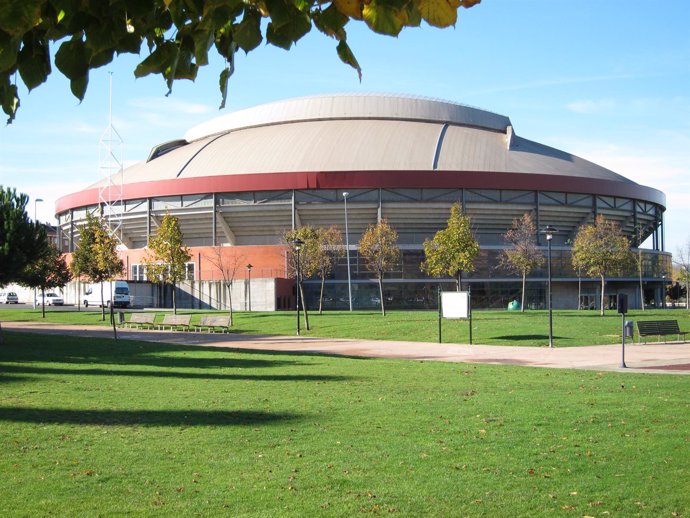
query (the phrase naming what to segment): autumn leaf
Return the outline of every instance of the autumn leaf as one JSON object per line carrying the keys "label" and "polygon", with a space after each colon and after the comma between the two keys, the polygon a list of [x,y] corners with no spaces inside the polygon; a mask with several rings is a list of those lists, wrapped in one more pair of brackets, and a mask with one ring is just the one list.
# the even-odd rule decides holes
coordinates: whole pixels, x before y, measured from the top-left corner
{"label": "autumn leaf", "polygon": [[450,2],[447,0],[419,0],[418,7],[423,19],[433,26],[443,28],[453,25],[454,26],[457,20],[457,8],[459,4],[456,2]]}

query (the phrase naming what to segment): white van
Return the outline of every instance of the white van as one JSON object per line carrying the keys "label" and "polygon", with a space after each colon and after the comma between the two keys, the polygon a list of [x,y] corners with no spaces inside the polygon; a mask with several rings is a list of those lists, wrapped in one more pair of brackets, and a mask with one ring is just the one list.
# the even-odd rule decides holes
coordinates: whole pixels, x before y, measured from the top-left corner
{"label": "white van", "polygon": [[[112,299],[113,306],[126,308],[130,306],[131,301],[128,283],[122,280],[106,281],[100,283],[95,283],[84,285],[83,305],[88,308],[89,305],[96,306],[101,306],[102,300],[105,306],[109,307]],[[102,293],[103,298],[101,300],[101,286],[103,290]]]}

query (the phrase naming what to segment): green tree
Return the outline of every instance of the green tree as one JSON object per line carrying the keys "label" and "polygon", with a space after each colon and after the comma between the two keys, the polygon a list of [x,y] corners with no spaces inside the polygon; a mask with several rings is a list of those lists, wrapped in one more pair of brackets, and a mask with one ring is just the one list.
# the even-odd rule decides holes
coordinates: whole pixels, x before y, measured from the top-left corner
{"label": "green tree", "polygon": [[45,254],[27,266],[23,278],[22,284],[32,288],[39,288],[43,296],[42,311],[42,315],[45,319],[45,293],[46,289],[62,287],[72,279],[72,273],[67,265],[63,254],[54,245],[49,245]]}
{"label": "green tree", "polygon": [[287,50],[314,27],[337,42],[336,51],[340,59],[357,70],[361,78],[361,69],[347,42],[346,24],[351,20],[362,21],[372,30],[381,34],[396,35],[405,27],[417,27],[423,19],[430,25],[438,27],[455,26],[459,6],[470,8],[481,0],[379,0],[375,1],[337,0],[325,3],[320,0],[172,0],[67,2],[63,0],[5,0],[0,11],[0,100],[3,110],[12,121],[19,106],[17,75],[30,91],[45,82],[51,72],[51,46],[60,45],[54,53],[55,67],[69,79],[72,93],[80,100],[84,98],[91,70],[110,63],[116,54],[128,53],[139,54],[143,44],[149,52],[133,71],[136,77],[159,73],[165,79],[169,94],[175,79],[195,80],[199,67],[209,64],[209,54],[212,48],[226,61],[219,80],[223,108],[227,96],[228,80],[234,70],[234,54],[238,48],[247,53],[259,46],[262,41]]}
{"label": "green tree", "polygon": [[0,287],[12,282],[21,282],[27,266],[34,261],[48,252],[48,242],[44,225],[31,221],[26,211],[29,198],[26,194],[17,194],[15,189],[0,186]]}
{"label": "green tree", "polygon": [[459,203],[455,203],[451,208],[450,216],[447,223],[447,227],[437,232],[432,240],[425,240],[423,244],[426,259],[422,264],[422,270],[433,277],[440,277],[446,275],[456,279],[458,292],[462,289],[462,273],[474,271],[474,261],[480,250],[479,245],[471,229],[471,219],[462,213],[462,209]]}
{"label": "green tree", "polygon": [[166,212],[161,222],[160,227],[156,230],[156,234],[149,238],[148,251],[144,259],[148,280],[172,285],[173,303],[174,314],[177,314],[176,292],[178,283],[186,278],[186,264],[191,258],[188,247],[184,244],[183,237],[177,218]]}
{"label": "green tree", "polygon": [[106,223],[103,219],[87,213],[86,223],[79,230],[79,244],[73,255],[70,268],[74,276],[79,278],[84,277],[92,283],[100,283],[102,316],[102,320],[105,320],[105,302],[103,290],[103,282],[112,280],[124,271],[124,265],[117,253],[117,239],[109,233]]}
{"label": "green tree", "polygon": [[623,235],[618,224],[599,215],[593,224],[588,224],[580,227],[574,241],[572,249],[572,259],[574,267],[580,266],[590,277],[599,277],[601,281],[601,316],[605,315],[605,283],[608,276],[617,275],[629,269],[634,259],[630,250],[630,243],[627,237]]}
{"label": "green tree", "polygon": [[544,262],[544,256],[537,246],[536,239],[536,226],[530,213],[526,213],[519,219],[514,219],[511,227],[504,235],[505,240],[512,245],[512,248],[504,250],[500,261],[501,265],[511,271],[520,275],[522,279],[521,298],[521,312],[524,312],[525,308],[526,276],[535,268],[541,266]]}
{"label": "green tree", "polygon": [[316,255],[315,262],[316,273],[319,277],[321,281],[319,303],[319,314],[322,314],[325,280],[332,272],[339,258],[345,254],[343,246],[343,238],[341,233],[335,225],[327,228],[321,228],[317,229],[318,248],[315,251]]}
{"label": "green tree", "polygon": [[283,237],[287,247],[287,254],[288,270],[293,278],[297,278],[297,254],[293,242],[298,239],[303,242],[300,249],[299,256],[299,268],[300,276],[297,288],[299,290],[301,305],[304,315],[304,323],[306,331],[310,329],[308,310],[304,295],[303,280],[314,276],[317,272],[319,262],[320,250],[320,244],[319,231],[313,227],[307,225],[293,230],[289,230],[285,232]]}
{"label": "green tree", "polygon": [[364,233],[359,243],[359,254],[364,258],[367,269],[376,275],[379,288],[379,296],[382,315],[385,315],[385,311],[383,287],[384,274],[392,269],[399,264],[401,257],[401,253],[400,249],[397,245],[398,234],[384,219],[375,225],[370,225]]}
{"label": "green tree", "polygon": [[[44,225],[35,222],[31,222],[26,212],[29,197],[25,194],[17,194],[15,189],[0,186],[0,287],[12,282],[21,282],[27,266],[32,262],[47,252],[48,242]],[[0,325],[0,344],[3,343],[2,327]]]}

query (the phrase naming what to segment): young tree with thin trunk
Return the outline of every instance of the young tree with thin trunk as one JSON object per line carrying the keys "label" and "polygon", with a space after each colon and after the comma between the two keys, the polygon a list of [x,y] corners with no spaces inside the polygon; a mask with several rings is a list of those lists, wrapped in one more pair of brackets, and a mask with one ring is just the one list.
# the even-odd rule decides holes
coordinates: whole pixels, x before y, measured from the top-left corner
{"label": "young tree with thin trunk", "polygon": [[184,244],[183,237],[177,218],[166,212],[161,222],[160,227],[156,230],[156,234],[149,238],[148,251],[144,259],[147,275],[150,280],[172,285],[173,307],[174,314],[177,314],[177,304],[176,291],[178,283],[186,278],[186,264],[191,257],[188,247]]}
{"label": "young tree with thin trunk", "polygon": [[304,325],[306,330],[310,330],[309,318],[308,311],[304,294],[303,280],[316,274],[317,270],[318,260],[320,253],[320,243],[318,230],[308,225],[292,230],[285,231],[283,238],[287,246],[287,255],[288,267],[291,277],[297,279],[297,274],[298,268],[297,259],[298,255],[294,246],[294,241],[298,239],[303,242],[299,252],[299,270],[300,276],[297,286],[299,293],[299,298],[304,316]]}
{"label": "young tree with thin trunk", "polygon": [[124,264],[117,254],[117,240],[108,231],[106,224],[103,219],[87,213],[87,222],[80,229],[80,238],[78,246],[73,254],[70,269],[75,277],[86,277],[91,283],[100,283],[102,313],[101,318],[105,321],[105,302],[103,290],[103,282],[112,280],[124,271]]}
{"label": "young tree with thin trunk", "polygon": [[332,272],[339,258],[346,254],[343,245],[343,238],[341,233],[335,225],[327,228],[317,228],[317,238],[319,242],[317,250],[315,250],[316,256],[315,260],[316,266],[316,273],[321,280],[319,303],[319,313],[321,316],[323,309],[323,298],[324,294],[325,280]]}
{"label": "young tree with thin trunk", "polygon": [[599,215],[593,224],[588,224],[580,227],[573,244],[572,250],[573,266],[580,265],[587,274],[593,277],[599,277],[601,281],[601,297],[600,301],[601,307],[600,313],[603,317],[605,313],[605,284],[607,276],[619,274],[629,268],[633,261],[629,240],[622,232],[618,224]]}
{"label": "young tree with thin trunk", "polygon": [[677,248],[676,255],[673,261],[678,268],[678,278],[682,284],[684,284],[686,308],[690,310],[690,304],[688,304],[688,298],[690,294],[690,240],[689,238],[685,245]]}
{"label": "young tree with thin trunk", "polygon": [[29,287],[40,289],[43,297],[42,308],[42,317],[45,318],[45,293],[46,289],[62,287],[72,279],[72,275],[63,255],[55,246],[49,245],[45,255],[39,258],[28,266],[24,272],[22,284]]}
{"label": "young tree with thin trunk", "polygon": [[526,213],[519,219],[514,219],[511,227],[504,235],[505,240],[511,244],[513,248],[504,250],[501,259],[501,265],[511,271],[521,275],[522,279],[521,300],[521,312],[525,311],[526,279],[527,275],[534,269],[540,266],[544,263],[544,256],[541,250],[537,247],[536,238],[536,226],[530,213]]}
{"label": "young tree with thin trunk", "polygon": [[462,272],[474,272],[474,261],[480,250],[479,245],[471,229],[471,219],[462,213],[462,209],[459,203],[455,203],[451,208],[450,216],[447,223],[447,227],[437,232],[432,240],[425,240],[423,244],[426,259],[421,266],[424,272],[434,277],[450,276],[456,280],[457,292],[462,290]]}
{"label": "young tree with thin trunk", "polygon": [[247,258],[243,255],[232,255],[230,258],[223,254],[223,247],[217,246],[212,249],[210,254],[204,256],[208,262],[209,262],[220,272],[224,288],[228,296],[229,303],[228,308],[230,320],[230,326],[233,325],[232,290],[233,284],[238,271]]}
{"label": "young tree with thin trunk", "polygon": [[379,288],[379,296],[382,315],[385,316],[385,311],[383,287],[384,277],[385,273],[391,270],[399,264],[401,256],[400,248],[397,245],[398,234],[384,219],[377,224],[369,226],[364,233],[359,243],[359,254],[364,258],[367,269],[376,275]]}

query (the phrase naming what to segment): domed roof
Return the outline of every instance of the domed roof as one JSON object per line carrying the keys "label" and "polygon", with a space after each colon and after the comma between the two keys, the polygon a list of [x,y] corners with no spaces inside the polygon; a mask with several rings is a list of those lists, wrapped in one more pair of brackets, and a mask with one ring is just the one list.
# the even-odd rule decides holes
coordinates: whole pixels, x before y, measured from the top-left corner
{"label": "domed roof", "polygon": [[[624,196],[665,204],[663,193],[642,186],[610,170],[565,152],[516,136],[509,117],[455,103],[420,97],[373,94],[340,94],[299,98],[270,103],[223,115],[190,129],[184,139],[162,144],[153,149],[147,161],[133,165],[122,172],[125,198],[191,193],[283,189],[381,187],[453,187],[548,190]],[[65,199],[59,207],[74,206]],[[89,190],[99,189],[98,183]]]}

